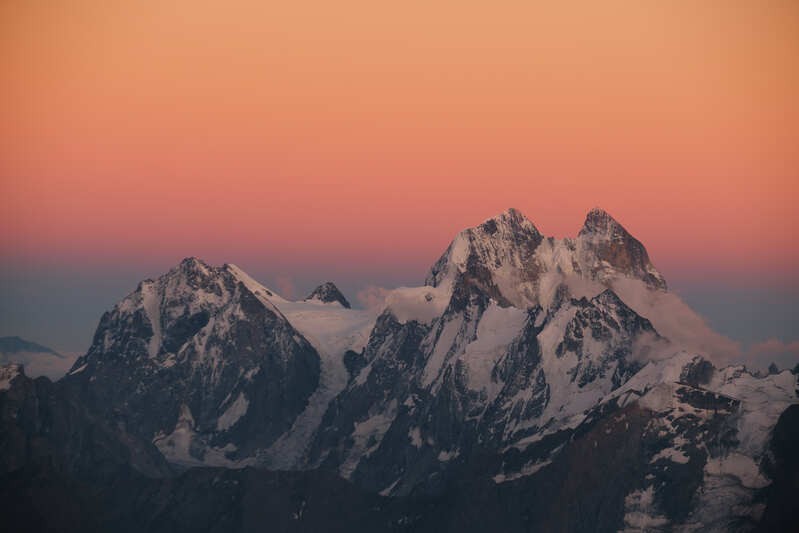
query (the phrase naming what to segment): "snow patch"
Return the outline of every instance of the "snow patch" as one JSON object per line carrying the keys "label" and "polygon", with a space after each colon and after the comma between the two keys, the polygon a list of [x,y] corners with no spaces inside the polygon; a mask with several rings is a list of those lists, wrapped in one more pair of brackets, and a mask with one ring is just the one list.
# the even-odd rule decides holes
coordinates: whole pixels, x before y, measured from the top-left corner
{"label": "snow patch", "polygon": [[243,284],[254,294],[260,298],[267,299],[277,302],[286,301],[276,293],[262,285],[237,266],[233,264],[226,264],[224,268]]}
{"label": "snow patch", "polygon": [[423,444],[423,441],[421,437],[421,433],[420,428],[416,427],[412,427],[408,432],[408,436],[410,439],[412,445],[417,448],[421,448]]}
{"label": "snow patch", "polygon": [[467,345],[464,353],[457,358],[466,364],[469,388],[476,391],[485,390],[487,394],[487,402],[493,401],[501,390],[503,384],[492,381],[492,372],[498,362],[508,351],[508,347],[521,333],[527,321],[527,312],[513,307],[502,308],[492,301],[480,319],[477,329],[475,340]]}
{"label": "snow patch", "polygon": [[633,491],[625,497],[624,531],[655,531],[669,524],[669,520],[664,516],[656,513],[654,506],[654,486],[651,485],[645,489]]}
{"label": "snow patch", "polygon": [[22,373],[22,366],[15,364],[10,364],[0,368],[0,391],[8,390],[11,388],[11,384],[14,379]]}
{"label": "snow patch", "polygon": [[650,463],[654,463],[659,460],[664,459],[677,463],[682,464],[687,464],[689,461],[689,457],[680,450],[676,448],[666,448],[654,455],[650,461]]}
{"label": "snow patch", "polygon": [[188,462],[192,463],[198,461],[190,455],[190,448],[194,433],[195,422],[190,409],[186,404],[182,404],[180,408],[179,417],[173,430],[170,434],[166,435],[160,432],[153,439],[154,444],[169,462],[182,463]]}
{"label": "snow patch", "polygon": [[453,345],[463,323],[463,318],[462,313],[445,323],[441,332],[436,340],[433,352],[428,359],[423,373],[422,384],[426,387],[433,383],[439,374],[447,358],[452,349]]}
{"label": "snow patch", "polygon": [[388,486],[379,492],[379,495],[386,497],[390,495],[393,491],[396,486],[402,479],[402,477],[400,477]]}
{"label": "snow patch", "polygon": [[649,362],[623,385],[604,399],[603,404],[617,398],[621,406],[636,398],[641,406],[656,412],[660,412],[670,409],[673,405],[673,394],[674,384],[679,381],[684,367],[696,359],[696,355],[681,351],[668,358]]}
{"label": "snow patch", "polygon": [[492,478],[494,483],[498,484],[518,479],[523,477],[532,476],[552,462],[551,460],[539,460],[526,464],[517,472],[506,474],[501,473],[496,475]]}
{"label": "snow patch", "polygon": [[755,377],[739,367],[728,367],[716,373],[708,388],[741,401],[742,414],[737,424],[739,445],[738,450],[751,457],[758,456],[763,452],[772,429],[776,424],[779,417],[789,405],[797,403],[796,388],[796,376],[789,371],[785,371],[760,378]]}
{"label": "snow patch", "polygon": [[157,433],[153,439],[153,443],[167,460],[172,463],[190,467],[201,466],[214,466],[230,468],[242,468],[246,466],[252,466],[256,461],[252,458],[247,458],[237,461],[228,458],[228,454],[235,452],[237,448],[234,444],[229,443],[222,447],[212,447],[207,445],[197,433],[194,419],[190,409],[186,404],[182,404],[178,420],[171,434]]}
{"label": "snow patch", "polygon": [[425,286],[421,287],[402,287],[389,291],[386,297],[385,306],[400,323],[414,321],[425,324],[430,324],[443,313],[449,303],[451,289],[449,283],[436,287]]}
{"label": "snow patch", "polygon": [[86,363],[70,372],[69,375],[73,375],[78,374],[82,372],[88,367],[88,363]]}
{"label": "snow patch", "polygon": [[[349,309],[337,304],[307,302],[291,302],[281,298],[273,300],[276,306],[289,322],[316,350],[320,357],[321,371],[319,386],[310,397],[306,408],[295,420],[291,428],[278,439],[262,456],[261,460],[272,469],[289,469],[305,467],[299,463],[323,417],[331,400],[344,390],[349,380],[349,374],[344,363],[344,355],[347,350],[362,351],[376,319],[375,311]],[[365,367],[359,376],[368,376],[369,367]]]}
{"label": "snow patch", "polygon": [[458,457],[461,453],[457,450],[452,451],[450,450],[443,450],[438,453],[437,460],[440,462],[447,462]]}
{"label": "snow patch", "polygon": [[320,352],[339,356],[348,350],[359,351],[364,348],[377,317],[375,310],[347,309],[337,303],[316,303],[308,301],[292,302],[268,297],[293,327],[297,330]]}
{"label": "snow patch", "polygon": [[396,417],[397,411],[397,400],[392,400],[385,412],[372,415],[368,419],[355,423],[351,437],[353,441],[353,445],[348,451],[347,457],[339,467],[339,474],[346,479],[350,479],[362,457],[368,456],[379,448],[383,438]]}
{"label": "snow patch", "polygon": [[142,284],[141,290],[142,300],[142,305],[152,329],[153,333],[148,344],[148,351],[150,358],[156,357],[160,351],[162,335],[161,332],[161,303],[155,282],[147,282]]}
{"label": "snow patch", "polygon": [[704,469],[706,474],[717,476],[723,476],[728,475],[737,478],[744,487],[753,489],[757,489],[765,487],[769,485],[770,481],[761,474],[758,466],[753,459],[745,455],[738,453],[731,453],[724,457],[712,458],[708,459]]}
{"label": "snow patch", "polygon": [[281,469],[300,468],[306,466],[299,463],[331,400],[346,387],[349,377],[343,358],[347,350],[360,351],[365,347],[377,316],[376,310],[362,310],[345,308],[337,302],[323,302],[317,299],[298,301],[287,300],[259,283],[235,265],[229,264],[225,268],[263,303],[284,317],[301,336],[295,335],[294,342],[301,343],[306,340],[314,347],[320,358],[321,373],[319,386],[309,398],[307,406],[294,421],[291,428],[277,439],[269,448],[260,452],[258,460],[270,468]]}
{"label": "snow patch", "polygon": [[239,419],[245,415],[248,409],[249,402],[243,393],[240,392],[236,399],[217,420],[217,431],[226,431],[238,422]]}

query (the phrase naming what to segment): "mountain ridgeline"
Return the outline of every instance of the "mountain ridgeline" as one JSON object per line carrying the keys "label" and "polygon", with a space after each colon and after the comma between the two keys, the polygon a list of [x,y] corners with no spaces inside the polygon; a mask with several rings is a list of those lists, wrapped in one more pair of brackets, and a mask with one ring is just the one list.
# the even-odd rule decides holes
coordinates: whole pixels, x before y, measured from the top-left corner
{"label": "mountain ridgeline", "polygon": [[[57,384],[28,379],[20,367],[7,367],[0,375],[4,494],[8,503],[28,494],[23,510],[44,508],[40,479],[46,479],[63,505],[63,522],[77,529],[250,531],[267,519],[283,530],[483,531],[752,530],[789,522],[783,502],[792,488],[789,474],[770,465],[797,463],[785,455],[796,438],[795,416],[781,416],[798,402],[796,376],[787,371],[758,378],[743,367],[717,364],[724,357],[673,326],[675,312],[693,321],[695,314],[670,292],[643,245],[605,211],[593,209],[575,238],[547,238],[519,211],[511,209],[459,233],[431,268],[423,285],[390,290],[381,306],[355,310],[332,282],[324,283],[302,301],[289,301],[232,265],[215,267],[190,257],[156,280],[146,280],[102,317],[90,349]],[[100,493],[90,522],[69,512],[70,505],[85,505]],[[33,419],[46,420],[74,438],[53,440]],[[91,472],[98,446],[107,476]],[[224,503],[207,504],[207,491],[224,495]],[[101,427],[78,446],[73,435]]]}

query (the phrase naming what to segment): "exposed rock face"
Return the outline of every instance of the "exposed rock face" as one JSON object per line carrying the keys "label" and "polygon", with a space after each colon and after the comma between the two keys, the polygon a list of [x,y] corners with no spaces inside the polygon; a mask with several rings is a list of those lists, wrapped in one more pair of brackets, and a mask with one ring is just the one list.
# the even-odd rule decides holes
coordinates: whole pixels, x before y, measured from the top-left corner
{"label": "exposed rock face", "polygon": [[317,300],[321,302],[328,303],[337,302],[345,308],[350,309],[351,305],[339,290],[333,282],[326,282],[315,289],[306,297],[305,301],[313,300]]}
{"label": "exposed rock face", "polygon": [[152,441],[172,460],[185,463],[228,464],[266,448],[291,426],[319,384],[320,368],[319,354],[267,298],[266,290],[256,288],[246,275],[233,266],[213,267],[191,257],[158,279],[143,281],[137,289],[102,318],[89,352],[78,360],[66,380],[83,383],[92,398],[113,419],[141,437]]}
{"label": "exposed rock face", "polygon": [[[645,383],[667,380],[674,365],[662,364],[648,366],[601,404],[589,410],[578,425],[561,429],[525,445],[499,449],[487,447],[438,471],[423,487],[425,494],[384,498],[368,494],[324,471],[284,473],[250,469],[195,468],[175,476],[151,444],[106,423],[91,411],[78,389],[41,378],[33,382],[16,369],[8,390],[0,391],[0,508],[6,525],[14,530],[105,531],[259,531],[267,523],[284,531],[333,530],[412,531],[556,530],[560,531],[701,529],[708,530],[749,530],[758,525],[758,517],[766,507],[760,528],[765,531],[791,530],[794,509],[796,405],[784,410],[766,447],[769,451],[762,471],[741,454],[747,440],[750,395],[788,384],[788,372],[756,384],[760,392],[746,386],[752,377],[736,370],[716,372],[712,383],[745,392],[743,400],[674,382],[642,387]],[[695,358],[679,357],[682,368],[697,364]],[[774,475],[775,483],[767,488],[767,475]]]}
{"label": "exposed rock face", "polygon": [[532,223],[517,210],[511,208],[496,217],[489,219],[477,227],[464,230],[457,235],[444,254],[432,267],[424,283],[434,287],[447,283],[468,286],[472,285],[501,304],[523,307],[524,297],[532,301],[531,295],[524,292],[518,297],[516,293],[519,289],[526,290],[539,279],[540,269],[534,257],[534,253],[544,238]]}
{"label": "exposed rock face", "polygon": [[[521,213],[512,209],[458,235],[432,268],[424,286],[392,290],[378,310],[353,310],[332,283],[321,286],[302,302],[287,301],[232,266],[214,267],[190,258],[157,280],[147,280],[102,319],[91,348],[58,386],[92,407],[90,415],[132,442],[153,443],[170,462],[185,465],[253,466],[302,470],[285,478],[258,471],[191,470],[178,478],[134,483],[125,489],[160,511],[139,516],[148,529],[197,527],[201,520],[181,522],[181,513],[208,518],[215,529],[253,530],[260,497],[281,501],[280,487],[303,493],[269,517],[287,530],[312,529],[330,508],[309,502],[309,479],[343,492],[341,505],[370,506],[354,513],[376,530],[463,531],[505,530],[752,529],[764,514],[763,498],[776,503],[785,489],[765,490],[776,474],[761,464],[785,464],[792,417],[770,436],[781,414],[796,401],[796,376],[787,371],[757,378],[741,367],[720,368],[660,334],[656,321],[633,304],[665,293],[666,283],[651,263],[643,246],[603,210],[592,210],[576,239],[545,238]],[[19,368],[0,372],[0,394],[17,394]],[[226,496],[225,504],[208,502],[198,495],[213,488]],[[784,523],[778,512],[769,506],[768,523]],[[112,493],[108,505],[131,510]],[[28,488],[29,476],[12,480]],[[302,523],[306,507],[315,519]],[[7,468],[18,472],[25,459]],[[359,487],[331,478],[330,472]],[[791,487],[790,478],[774,486]]]}
{"label": "exposed rock face", "polygon": [[581,246],[591,277],[602,279],[610,275],[615,271],[622,272],[629,276],[643,280],[650,286],[662,290],[666,290],[666,282],[653,266],[643,245],[631,235],[616,221],[606,212],[597,208],[589,212],[577,239]]}
{"label": "exposed rock face", "polygon": [[799,492],[799,456],[797,452],[799,448],[799,405],[791,405],[781,415],[774,429],[773,434],[763,466],[766,473],[774,480],[773,484],[766,489],[767,503],[763,519],[759,526],[758,531],[788,531],[794,528],[799,520],[799,509],[796,505],[796,496]]}
{"label": "exposed rock face", "polygon": [[171,470],[164,458],[152,444],[111,425],[88,406],[80,391],[63,382],[53,383],[45,378],[32,379],[25,376],[23,368],[13,365],[0,368],[0,376],[13,376],[7,386],[0,389],[0,475],[24,468],[48,467],[64,474],[83,479],[101,479],[133,471],[148,477],[160,477],[171,474]]}
{"label": "exposed rock face", "polygon": [[629,309],[609,290],[590,300],[573,300],[548,317],[539,307],[526,311],[501,307],[472,287],[475,292],[463,301],[454,299],[441,318],[429,326],[414,321],[401,323],[390,313],[384,313],[378,320],[364,354],[366,365],[329,408],[312,449],[311,464],[322,463],[336,467],[342,475],[376,491],[401,494],[432,481],[451,462],[466,461],[475,450],[504,448],[540,432],[552,432],[581,416],[583,411],[627,381],[641,367],[634,357],[635,340],[656,334],[649,323]]}
{"label": "exposed rock face", "polygon": [[442,257],[433,265],[425,283],[433,287],[461,282],[474,285],[502,305],[512,305],[522,308],[539,304],[548,307],[556,296],[558,288],[573,279],[600,284],[610,288],[617,279],[624,278],[642,281],[651,289],[666,290],[665,280],[652,264],[644,247],[607,213],[597,208],[588,213],[584,226],[576,238],[555,239],[542,236],[532,223],[515,209],[510,209],[474,228],[467,229],[458,234]]}
{"label": "exposed rock face", "polygon": [[63,381],[54,384],[45,378],[29,379],[21,368],[0,367],[0,376],[12,376],[7,388],[0,390],[0,510],[4,531],[118,532],[262,531],[265,525],[280,531],[352,530],[362,528],[372,531],[388,530],[392,521],[392,513],[378,496],[367,494],[334,475],[323,472],[295,473],[268,472],[251,469],[192,468],[179,476],[166,462],[155,446],[118,426],[109,424],[96,412],[79,387]]}

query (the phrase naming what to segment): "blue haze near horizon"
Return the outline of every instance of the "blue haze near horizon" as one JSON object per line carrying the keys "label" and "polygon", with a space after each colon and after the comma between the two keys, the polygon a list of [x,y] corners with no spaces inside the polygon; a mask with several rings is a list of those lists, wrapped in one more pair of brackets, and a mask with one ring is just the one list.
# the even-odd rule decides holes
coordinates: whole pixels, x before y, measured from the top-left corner
{"label": "blue haze near horizon", "polygon": [[[141,280],[159,275],[169,267],[151,272],[135,271],[131,268],[119,268],[112,271],[83,271],[54,268],[31,270],[4,268],[0,272],[0,336],[18,336],[68,354],[82,354],[88,349],[101,315],[134,289]],[[706,283],[670,280],[670,288],[706,319],[715,330],[747,347],[772,338],[787,343],[799,340],[799,288],[759,287],[737,287],[719,282]],[[392,277],[381,273],[352,275],[341,272],[325,275],[326,269],[322,264],[316,272],[292,273],[293,298],[302,298],[321,282],[334,281],[355,307],[361,306],[357,292],[368,286],[390,287],[419,285],[423,281],[424,272]],[[773,360],[783,369],[799,362],[799,352],[762,355],[758,360],[746,360],[751,366],[763,368]],[[286,274],[242,267],[254,278],[280,292],[280,286],[287,278]]]}

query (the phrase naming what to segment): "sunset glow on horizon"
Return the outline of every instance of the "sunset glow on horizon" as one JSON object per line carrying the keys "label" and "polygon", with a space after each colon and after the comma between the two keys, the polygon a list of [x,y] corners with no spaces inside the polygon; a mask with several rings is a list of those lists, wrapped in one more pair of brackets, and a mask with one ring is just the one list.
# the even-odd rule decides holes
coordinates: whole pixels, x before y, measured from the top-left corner
{"label": "sunset glow on horizon", "polygon": [[479,533],[485,531],[778,531],[797,527],[799,421],[799,0],[0,0],[0,475],[0,515],[10,531],[387,531]]}
{"label": "sunset glow on horizon", "polygon": [[0,225],[0,252],[6,265],[162,265],[192,254],[213,262],[278,263],[287,271],[321,263],[337,270],[411,272],[420,277],[458,231],[512,206],[524,212],[545,235],[575,236],[588,209],[599,204],[641,240],[667,278],[699,280],[709,277],[795,285],[799,254],[793,244],[799,218],[794,204],[799,190],[799,7],[791,1],[633,2],[568,2],[542,8],[527,2],[413,2],[390,6],[367,2],[310,3],[118,2],[78,0],[71,2],[5,1],[0,8],[0,61],[5,97],[0,104]]}

